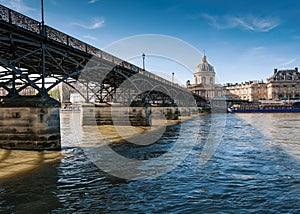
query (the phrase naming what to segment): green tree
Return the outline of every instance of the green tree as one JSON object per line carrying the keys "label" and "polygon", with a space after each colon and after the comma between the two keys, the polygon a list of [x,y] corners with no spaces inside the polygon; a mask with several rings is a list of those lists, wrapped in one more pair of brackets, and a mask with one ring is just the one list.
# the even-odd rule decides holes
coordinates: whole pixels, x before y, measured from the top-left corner
{"label": "green tree", "polygon": [[51,97],[59,101],[61,101],[60,96],[60,92],[59,88],[55,88],[51,90],[47,93],[51,96],[49,97]]}

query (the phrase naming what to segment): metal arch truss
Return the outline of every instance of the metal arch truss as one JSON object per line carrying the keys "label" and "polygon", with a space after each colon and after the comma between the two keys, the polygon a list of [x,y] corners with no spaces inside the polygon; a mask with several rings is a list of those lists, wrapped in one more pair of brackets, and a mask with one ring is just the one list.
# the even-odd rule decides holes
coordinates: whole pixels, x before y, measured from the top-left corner
{"label": "metal arch truss", "polygon": [[76,91],[83,91],[86,96],[86,100],[104,103],[116,103],[127,106],[132,103],[149,104],[172,105],[176,104],[186,106],[191,106],[191,104],[195,104],[195,100],[189,91],[177,90],[169,85],[148,77],[140,73],[136,73],[128,72],[124,67],[116,66],[103,73],[103,69],[93,68],[96,70],[90,69],[86,69],[86,71],[82,73],[82,78],[79,79],[81,83],[81,88]]}
{"label": "metal arch truss", "polygon": [[63,82],[69,85],[79,93],[84,98],[86,102],[93,100],[97,102],[110,102],[127,103],[128,101],[139,100],[152,103],[158,102],[167,103],[173,103],[176,96],[176,90],[167,90],[169,86],[119,65],[114,64],[101,59],[94,60],[88,55],[77,54],[72,51],[61,48],[51,45],[45,40],[41,39],[36,41],[24,38],[19,38],[18,34],[13,34],[9,31],[1,33],[0,41],[1,47],[5,47],[0,50],[0,63],[3,68],[0,72],[0,86],[8,92],[8,96],[13,96],[17,95],[23,90],[30,86],[37,90],[39,95],[47,95],[51,89]]}
{"label": "metal arch truss", "polygon": [[16,96],[22,91],[29,87],[33,87],[40,96],[47,96],[49,91],[61,83],[65,83],[69,85],[83,97],[86,102],[94,101],[106,103],[113,102],[127,104],[136,101],[140,101],[144,103],[180,103],[180,105],[189,105],[196,102],[195,100],[185,88],[120,59],[48,26],[42,26],[39,22],[10,9],[0,5],[0,87],[7,91],[8,96]]}
{"label": "metal arch truss", "polygon": [[67,50],[59,49],[55,49],[49,46],[48,45],[46,40],[31,41],[26,38],[18,38],[20,36],[9,31],[3,31],[3,28],[1,32],[0,43],[1,47],[0,54],[0,65],[2,68],[0,71],[0,87],[4,88],[8,93],[8,96],[14,96],[19,94],[23,90],[30,86],[37,90],[38,94],[42,95],[47,95],[50,90],[62,82],[66,82],[70,81],[78,76],[83,68],[87,60],[87,57],[78,57],[79,55],[75,57],[69,54]]}

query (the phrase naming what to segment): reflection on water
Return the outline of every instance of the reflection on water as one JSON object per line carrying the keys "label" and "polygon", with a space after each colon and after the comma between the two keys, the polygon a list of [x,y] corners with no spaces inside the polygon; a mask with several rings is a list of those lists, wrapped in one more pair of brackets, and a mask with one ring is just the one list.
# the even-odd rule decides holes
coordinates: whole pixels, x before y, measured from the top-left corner
{"label": "reflection on water", "polygon": [[[211,115],[204,115],[179,125],[175,125],[166,129],[165,135],[155,144],[140,148],[122,144],[115,144],[114,149],[118,152],[132,158],[152,158],[168,151],[172,147],[180,129],[192,130],[196,126],[199,133],[189,134],[190,138],[198,139],[192,151],[182,163],[170,172],[155,179],[132,181],[114,177],[96,167],[80,147],[70,115],[64,113],[62,120],[63,152],[59,153],[25,152],[0,150],[0,175],[0,212],[35,213],[89,212],[98,213],[163,213],[167,212],[180,213],[288,213],[295,213],[300,212],[300,185],[299,142],[299,135],[297,131],[300,125],[300,114],[254,114],[236,115],[228,114],[224,131],[223,139],[212,159],[205,164],[199,164],[199,159],[211,129]],[[85,137],[87,142],[92,134],[86,133]]]}
{"label": "reflection on water", "polygon": [[24,151],[20,151],[0,150],[0,179],[7,178],[13,176],[15,176],[21,173],[25,173],[30,171],[34,169],[38,166],[46,163],[58,161],[61,157],[61,152],[38,152]]}
{"label": "reflection on water", "polygon": [[270,138],[274,146],[277,146],[283,149],[291,155],[300,160],[300,113],[282,114],[279,113],[275,114],[239,114],[238,116],[243,119],[262,133],[268,138]]}

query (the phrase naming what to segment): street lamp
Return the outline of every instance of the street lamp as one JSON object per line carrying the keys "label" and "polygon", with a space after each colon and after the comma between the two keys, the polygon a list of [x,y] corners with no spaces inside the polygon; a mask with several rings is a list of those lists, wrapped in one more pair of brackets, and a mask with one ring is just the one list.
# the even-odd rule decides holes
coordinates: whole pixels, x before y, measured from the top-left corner
{"label": "street lamp", "polygon": [[174,72],[172,72],[172,85],[174,82]]}
{"label": "street lamp", "polygon": [[42,25],[44,25],[44,2],[45,1],[41,0],[41,13]]}
{"label": "street lamp", "polygon": [[145,54],[143,52],[142,56],[143,62],[143,70],[145,70]]}
{"label": "street lamp", "polygon": [[41,32],[44,37],[46,33],[45,32],[44,16],[44,0],[41,0],[41,20],[42,18],[41,23],[41,31],[43,32]]}

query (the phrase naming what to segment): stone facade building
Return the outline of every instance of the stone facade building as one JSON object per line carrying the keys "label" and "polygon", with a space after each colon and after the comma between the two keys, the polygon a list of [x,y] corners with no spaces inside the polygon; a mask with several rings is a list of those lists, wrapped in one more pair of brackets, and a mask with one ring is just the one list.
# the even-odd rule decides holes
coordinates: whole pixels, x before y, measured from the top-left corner
{"label": "stone facade building", "polygon": [[239,83],[233,84],[227,84],[224,86],[226,91],[226,96],[230,97],[232,99],[239,99],[253,101],[264,99],[267,99],[267,90],[266,85],[264,82],[255,80],[257,81],[250,81],[238,84]]}
{"label": "stone facade building", "polygon": [[239,84],[229,84],[223,85],[226,91],[226,95],[234,99],[239,99],[252,101],[263,100],[283,100],[300,99],[300,74],[297,67],[294,69],[288,69],[282,70],[274,69],[273,75],[267,79],[266,83],[259,81],[251,81]]}
{"label": "stone facade building", "polygon": [[[27,88],[23,89],[20,93],[20,95],[25,96],[32,96],[36,94],[37,93],[36,89],[32,88],[34,87],[28,86]],[[8,94],[8,93],[4,88],[0,88],[0,96],[7,96]],[[17,87],[18,89],[18,84]]]}
{"label": "stone facade building", "polygon": [[300,74],[297,67],[294,69],[290,69],[282,70],[274,69],[274,73],[272,77],[268,78],[266,86],[267,90],[267,98],[270,99],[274,100],[283,99],[300,99]]}
{"label": "stone facade building", "polygon": [[216,84],[215,79],[216,73],[213,66],[208,63],[206,55],[203,55],[202,59],[199,65],[195,68],[194,73],[194,84],[191,84],[189,80],[187,83],[188,90],[208,100],[219,97],[226,96],[227,98],[236,100],[238,99],[251,101],[266,100],[293,100],[300,99],[300,74],[297,67],[293,69],[284,69],[282,70],[274,69],[274,72],[272,76],[268,78],[266,82],[256,80],[252,81],[245,82],[238,84],[239,83],[231,84],[233,83],[228,83],[222,86],[220,84]]}

